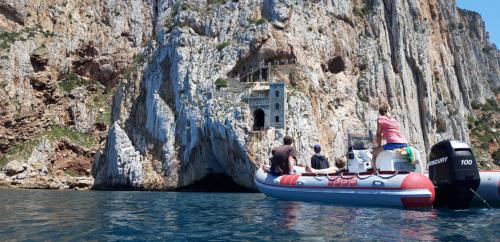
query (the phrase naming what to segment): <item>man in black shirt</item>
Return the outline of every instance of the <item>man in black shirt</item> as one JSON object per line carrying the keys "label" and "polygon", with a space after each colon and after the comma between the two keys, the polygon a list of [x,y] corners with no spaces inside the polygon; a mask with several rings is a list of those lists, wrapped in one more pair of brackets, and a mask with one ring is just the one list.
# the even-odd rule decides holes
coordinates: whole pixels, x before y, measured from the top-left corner
{"label": "man in black shirt", "polygon": [[289,136],[285,136],[283,140],[284,145],[282,145],[272,150],[274,151],[273,156],[271,159],[271,171],[274,175],[291,174],[293,171],[293,166],[295,162],[297,154],[296,149],[292,146],[293,142],[293,138]]}

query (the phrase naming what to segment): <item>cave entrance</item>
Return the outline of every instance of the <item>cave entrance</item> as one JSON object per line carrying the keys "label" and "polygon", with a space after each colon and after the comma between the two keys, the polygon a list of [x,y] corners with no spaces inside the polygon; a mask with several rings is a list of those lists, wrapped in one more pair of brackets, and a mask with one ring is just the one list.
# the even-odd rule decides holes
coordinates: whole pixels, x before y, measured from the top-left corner
{"label": "cave entrance", "polygon": [[336,74],[341,72],[345,70],[346,66],[345,62],[342,57],[338,56],[336,56],[328,61],[328,70],[332,73]]}
{"label": "cave entrance", "polygon": [[255,110],[253,114],[254,122],[253,130],[256,131],[262,130],[264,129],[265,121],[265,114],[263,110],[259,108]]}
{"label": "cave entrance", "polygon": [[255,192],[254,190],[241,186],[234,182],[234,180],[229,176],[223,173],[212,173],[199,180],[188,186],[182,187],[177,189],[177,191],[182,192],[236,192],[241,193],[246,192]]}

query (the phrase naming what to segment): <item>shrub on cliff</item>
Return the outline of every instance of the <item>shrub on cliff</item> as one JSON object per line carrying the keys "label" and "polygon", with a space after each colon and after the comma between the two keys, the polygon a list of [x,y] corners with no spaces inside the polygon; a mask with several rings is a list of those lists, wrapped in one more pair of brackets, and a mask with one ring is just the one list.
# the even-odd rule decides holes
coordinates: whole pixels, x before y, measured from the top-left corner
{"label": "shrub on cliff", "polygon": [[207,3],[211,5],[214,4],[222,4],[226,3],[226,0],[207,0]]}
{"label": "shrub on cliff", "polygon": [[82,86],[88,84],[88,81],[78,76],[77,74],[73,73],[70,73],[66,74],[63,80],[58,83],[60,84],[58,84],[61,89],[66,92],[70,92],[77,87]]}
{"label": "shrub on cliff", "polygon": [[224,88],[228,87],[228,80],[222,78],[218,78],[215,82],[216,83],[214,83],[217,89]]}
{"label": "shrub on cliff", "polygon": [[480,109],[481,105],[479,102],[480,101],[475,100],[471,102],[471,107],[475,110],[476,110]]}
{"label": "shrub on cliff", "polygon": [[230,44],[230,42],[228,41],[226,41],[222,43],[217,46],[217,50],[220,51],[225,48],[229,46]]}
{"label": "shrub on cliff", "polygon": [[482,107],[483,112],[484,111],[487,111],[500,112],[500,107],[498,105],[497,101],[494,99],[487,99],[485,103]]}

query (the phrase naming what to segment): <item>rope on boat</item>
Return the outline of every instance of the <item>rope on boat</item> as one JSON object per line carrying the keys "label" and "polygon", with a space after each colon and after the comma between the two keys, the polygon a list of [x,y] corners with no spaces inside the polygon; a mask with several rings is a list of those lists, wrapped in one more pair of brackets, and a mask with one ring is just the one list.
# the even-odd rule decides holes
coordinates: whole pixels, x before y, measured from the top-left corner
{"label": "rope on boat", "polygon": [[331,181],[334,181],[338,179],[339,177],[340,176],[335,176],[335,178],[331,178],[327,173],[326,175],[327,179]]}
{"label": "rope on boat", "polygon": [[491,210],[492,206],[490,206],[490,204],[477,193],[471,188],[469,189],[485,204],[486,204]]}
{"label": "rope on boat", "polygon": [[[323,181],[323,179],[322,179],[320,175],[319,177],[317,173],[315,173],[315,176],[313,178],[319,181]],[[327,174],[326,176],[328,176]]]}
{"label": "rope on boat", "polygon": [[[353,176],[357,177],[358,179],[363,180],[367,179],[373,176],[376,176],[383,179],[389,179],[394,177],[398,175],[400,171],[396,170],[395,173],[388,176],[383,176],[379,173],[378,169],[377,171],[364,177],[361,176],[360,173],[355,173]],[[344,173],[342,171],[338,176],[334,176],[333,178],[327,174],[322,174],[327,177],[328,180],[333,181],[334,181],[340,178],[343,179],[352,179],[352,176],[346,177],[344,177]],[[314,178],[319,181],[321,181],[323,180],[318,177],[320,177],[318,173],[314,173],[315,175],[315,177]]]}
{"label": "rope on boat", "polygon": [[373,174],[370,174],[365,177],[361,177],[360,174],[361,173],[356,173],[356,177],[361,180],[367,179],[373,176]]}
{"label": "rope on boat", "polygon": [[344,179],[348,180],[346,179],[350,179],[353,177],[347,177],[347,178],[343,176],[344,171],[343,173],[342,171],[339,175],[340,178]]}
{"label": "rope on boat", "polygon": [[396,169],[395,173],[386,177],[384,177],[380,174],[379,173],[378,169],[374,174],[379,177],[383,179],[389,179],[397,175],[398,175],[399,171],[397,170]]}

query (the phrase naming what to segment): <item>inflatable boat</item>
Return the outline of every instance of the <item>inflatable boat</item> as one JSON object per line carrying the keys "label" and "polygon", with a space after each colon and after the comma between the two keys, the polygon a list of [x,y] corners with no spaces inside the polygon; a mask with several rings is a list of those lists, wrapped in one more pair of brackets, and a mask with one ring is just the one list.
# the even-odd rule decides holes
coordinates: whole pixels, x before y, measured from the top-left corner
{"label": "inflatable boat", "polygon": [[303,168],[295,168],[297,174],[276,176],[266,172],[262,167],[255,172],[255,183],[258,189],[265,194],[278,199],[290,200],[326,202],[342,205],[394,207],[406,208],[429,207],[442,207],[454,209],[464,209],[472,206],[495,207],[500,207],[500,171],[479,171],[472,150],[465,142],[445,140],[438,143],[431,148],[427,171],[416,150],[408,150],[408,152],[394,151],[382,151],[376,161],[377,167],[381,170],[369,172],[371,155],[368,148],[359,142],[355,145],[349,141],[348,154],[348,170],[334,174],[313,174],[305,173]]}
{"label": "inflatable boat", "polygon": [[472,202],[474,206],[493,207],[500,208],[500,170],[492,170],[488,171],[479,171],[480,177],[480,183],[478,188],[476,192],[479,196],[474,196]]}
{"label": "inflatable boat", "polygon": [[262,192],[269,196],[284,200],[315,201],[360,206],[371,206],[394,207],[410,208],[417,207],[428,207],[432,206],[435,198],[435,190],[433,184],[426,176],[417,173],[401,172],[343,173],[330,176],[326,175],[303,174],[275,176],[265,172],[261,167],[255,175],[255,182],[258,189]]}

